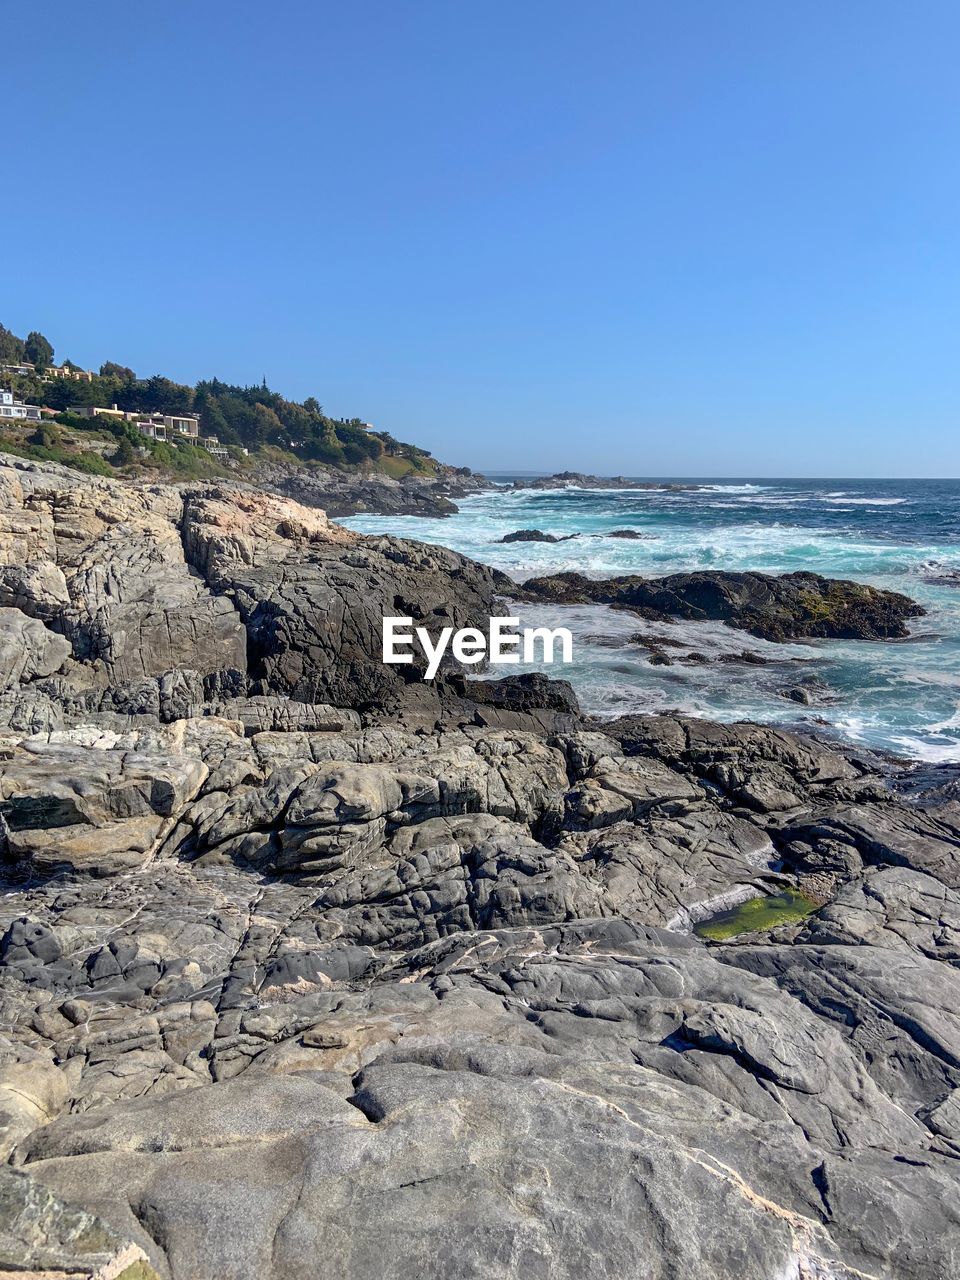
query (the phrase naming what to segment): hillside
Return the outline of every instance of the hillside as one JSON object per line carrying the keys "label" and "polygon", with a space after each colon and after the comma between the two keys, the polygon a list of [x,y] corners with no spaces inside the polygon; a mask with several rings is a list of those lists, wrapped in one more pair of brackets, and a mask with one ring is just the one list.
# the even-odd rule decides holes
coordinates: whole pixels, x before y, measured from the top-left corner
{"label": "hillside", "polygon": [[[39,331],[20,338],[0,324],[0,387],[11,390],[18,400],[43,408],[45,422],[4,422],[0,434],[1,450],[38,460],[57,461],[102,475],[127,474],[150,468],[163,475],[192,477],[255,472],[263,461],[295,468],[313,464],[347,473],[379,474],[397,480],[408,476],[434,478],[452,471],[419,447],[374,430],[358,418],[331,418],[312,395],[301,402],[288,399],[265,384],[238,387],[215,378],[188,385],[159,374],[140,379],[130,367],[108,360],[96,371],[82,370],[68,359],[56,365],[53,345]],[[135,421],[83,414],[94,408],[114,408],[131,415],[195,415],[198,425],[197,441],[174,435],[166,440],[148,438]]]}

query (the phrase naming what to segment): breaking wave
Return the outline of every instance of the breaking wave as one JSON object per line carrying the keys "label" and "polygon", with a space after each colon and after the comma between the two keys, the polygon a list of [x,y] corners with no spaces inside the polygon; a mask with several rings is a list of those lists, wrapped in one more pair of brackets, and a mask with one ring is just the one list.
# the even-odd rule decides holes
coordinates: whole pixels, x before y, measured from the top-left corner
{"label": "breaking wave", "polygon": [[[653,666],[641,642],[647,625],[639,618],[594,606],[564,614],[576,637],[574,664],[560,673],[574,682],[584,710],[601,716],[672,710],[723,720],[748,719],[799,726],[931,762],[960,762],[960,484],[949,482],[857,482],[844,488],[825,482],[716,483],[689,490],[518,490],[490,492],[459,500],[460,513],[445,519],[361,516],[343,522],[366,532],[392,534],[447,546],[506,572],[516,581],[569,569],[596,577],[630,573],[652,576],[702,569],[775,573],[809,571],[866,582],[910,595],[928,609],[907,643],[824,642],[766,647],[744,633],[714,624],[670,623],[670,637],[704,659]],[[519,528],[535,528],[570,541],[503,543],[500,539]],[[820,681],[809,706],[784,696],[806,674]],[[758,647],[766,665],[743,665],[716,658]],[[627,527],[644,535],[638,539],[613,538],[609,533]]]}

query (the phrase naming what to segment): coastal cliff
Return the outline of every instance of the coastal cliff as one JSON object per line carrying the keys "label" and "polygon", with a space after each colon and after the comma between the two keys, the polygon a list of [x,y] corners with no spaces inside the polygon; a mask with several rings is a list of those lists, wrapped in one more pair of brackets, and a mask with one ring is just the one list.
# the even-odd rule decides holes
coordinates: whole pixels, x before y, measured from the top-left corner
{"label": "coastal cliff", "polygon": [[[767,1280],[777,1276],[938,1280],[960,1269],[960,808],[949,787],[925,792],[898,763],[760,726],[661,715],[588,722],[567,685],[534,677],[474,684],[452,670],[428,686],[417,671],[380,662],[381,616],[400,611],[427,627],[479,625],[515,583],[451,550],[345,531],[314,505],[222,480],[160,485],[79,476],[60,467],[0,458],[0,831],[5,881],[0,916],[0,1147],[0,1265],[24,1271],[195,1280],[205,1277],[624,1277]],[[798,589],[809,612],[847,587],[769,578],[738,597],[716,576],[628,606],[692,609],[717,593],[746,603],[725,620],[755,632],[760,593],[785,627]],[[804,907],[763,932],[728,931],[716,942],[702,926],[719,912],[792,893]],[[877,637],[897,634],[916,607],[904,598],[858,603]]]}

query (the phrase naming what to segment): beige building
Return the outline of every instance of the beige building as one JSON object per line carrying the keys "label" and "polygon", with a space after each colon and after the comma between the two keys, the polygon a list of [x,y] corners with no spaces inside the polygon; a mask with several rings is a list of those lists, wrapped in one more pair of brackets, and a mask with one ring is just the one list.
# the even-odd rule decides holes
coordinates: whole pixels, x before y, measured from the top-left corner
{"label": "beige building", "polygon": [[44,379],[69,379],[77,382],[82,381],[91,382],[95,375],[93,371],[73,369],[63,366],[50,366],[45,370]]}
{"label": "beige building", "polygon": [[115,404],[110,408],[95,406],[71,406],[66,412],[78,416],[89,418],[100,416],[122,419],[128,419],[139,416],[126,414]]}

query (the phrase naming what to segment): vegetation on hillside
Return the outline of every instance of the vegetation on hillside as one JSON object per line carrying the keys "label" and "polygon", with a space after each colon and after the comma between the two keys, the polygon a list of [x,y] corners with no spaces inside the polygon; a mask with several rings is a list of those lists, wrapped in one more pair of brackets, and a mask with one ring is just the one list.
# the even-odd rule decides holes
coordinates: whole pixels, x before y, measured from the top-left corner
{"label": "vegetation on hillside", "polygon": [[[63,378],[42,380],[42,372],[54,364],[54,348],[42,334],[35,331],[22,340],[0,324],[0,363],[30,362],[38,366],[34,375],[6,378],[21,399],[60,411],[59,421],[79,431],[88,420],[64,417],[74,407],[115,405],[128,412],[199,415],[201,435],[217,437],[222,445],[265,457],[279,450],[291,461],[322,463],[341,468],[372,468],[396,475],[410,472],[435,473],[436,464],[427,450],[395,440],[389,433],[368,431],[359,419],[335,419],[326,415],[315,396],[300,402],[289,400],[266,385],[237,386],[214,379],[200,381],[195,387],[178,383],[160,374],[141,380],[126,366],[107,360],[90,382]],[[166,452],[178,454],[193,447],[178,444],[176,449],[166,445]],[[164,446],[150,448],[151,457],[160,459]],[[134,429],[131,441],[140,446],[145,445]],[[65,359],[63,365],[75,369],[80,367]]]}

